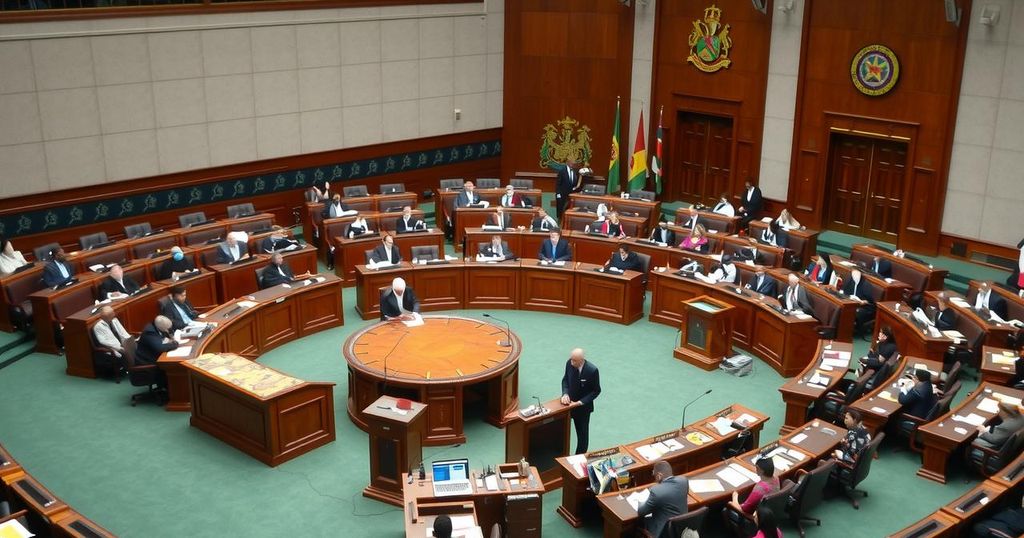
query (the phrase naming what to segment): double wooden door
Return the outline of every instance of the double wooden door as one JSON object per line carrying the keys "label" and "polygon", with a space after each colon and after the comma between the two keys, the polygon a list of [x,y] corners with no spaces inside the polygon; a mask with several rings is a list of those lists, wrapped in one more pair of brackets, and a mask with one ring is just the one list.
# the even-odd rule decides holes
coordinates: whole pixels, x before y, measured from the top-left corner
{"label": "double wooden door", "polygon": [[728,118],[692,113],[680,113],[677,118],[677,137],[672,160],[674,164],[671,177],[678,178],[665,186],[669,199],[714,205],[722,193],[731,191],[729,183],[730,178],[733,140],[733,121]]}
{"label": "double wooden door", "polygon": [[873,238],[895,243],[899,234],[907,159],[907,144],[870,138],[836,134],[832,136],[828,189],[825,195],[825,206],[828,210],[827,227],[834,230]]}

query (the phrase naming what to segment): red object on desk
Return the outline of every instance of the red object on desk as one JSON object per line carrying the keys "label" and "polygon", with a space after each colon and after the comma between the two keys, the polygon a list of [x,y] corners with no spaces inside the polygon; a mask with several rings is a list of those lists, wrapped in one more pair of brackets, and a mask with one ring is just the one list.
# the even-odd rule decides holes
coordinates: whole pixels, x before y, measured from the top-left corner
{"label": "red object on desk", "polygon": [[409,399],[401,398],[397,398],[396,401],[396,408],[402,410],[410,410],[412,407],[412,403]]}

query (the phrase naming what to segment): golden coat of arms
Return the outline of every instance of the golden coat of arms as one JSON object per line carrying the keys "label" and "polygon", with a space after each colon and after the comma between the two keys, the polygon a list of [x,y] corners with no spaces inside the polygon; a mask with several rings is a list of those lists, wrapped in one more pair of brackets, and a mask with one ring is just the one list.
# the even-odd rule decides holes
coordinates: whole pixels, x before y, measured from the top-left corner
{"label": "golden coat of arms", "polygon": [[731,62],[728,56],[732,43],[729,33],[730,25],[720,26],[721,10],[714,5],[704,10],[704,21],[698,20],[693,21],[693,30],[689,37],[690,54],[686,59],[701,71],[711,73],[730,66]]}
{"label": "golden coat of arms", "polygon": [[589,167],[589,160],[592,154],[590,128],[585,125],[580,125],[578,121],[567,116],[565,118],[544,126],[544,132],[542,136],[542,145],[540,149],[540,166],[546,168],[552,163],[564,163],[571,158],[575,162]]}

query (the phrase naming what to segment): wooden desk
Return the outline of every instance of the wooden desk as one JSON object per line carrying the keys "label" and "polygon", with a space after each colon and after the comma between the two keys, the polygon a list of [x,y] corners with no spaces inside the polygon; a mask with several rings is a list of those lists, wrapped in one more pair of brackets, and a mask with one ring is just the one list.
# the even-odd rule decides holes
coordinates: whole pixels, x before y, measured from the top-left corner
{"label": "wooden desk", "polygon": [[136,259],[149,258],[160,252],[168,251],[175,246],[180,246],[180,236],[176,233],[164,231],[166,232],[158,232],[151,235],[137,238],[123,240],[128,248],[132,259]]}
{"label": "wooden desk", "polygon": [[1009,488],[1019,485],[1024,479],[1024,452],[990,478],[993,480]]}
{"label": "wooden desk", "polygon": [[88,272],[90,266],[97,264],[107,265],[116,263],[117,264],[126,265],[131,258],[127,243],[123,242],[115,242],[108,245],[90,250],[83,250],[67,252],[67,261],[73,265],[78,273]]}
{"label": "wooden desk", "polygon": [[55,535],[60,537],[77,538],[117,538],[114,534],[104,528],[73,509],[69,509],[59,520],[55,522],[56,527],[55,531]]}
{"label": "wooden desk", "polygon": [[36,261],[34,266],[16,273],[0,276],[0,330],[7,332],[13,332],[15,328],[11,314],[13,308],[21,306],[24,301],[28,300],[30,294],[45,288],[42,278],[44,263]]}
{"label": "wooden desk", "polygon": [[765,261],[760,265],[779,268],[783,267],[785,259],[786,249],[779,247],[754,242],[752,243],[749,237],[742,237],[731,235],[721,237],[722,253],[732,255],[734,258],[744,249],[756,248],[759,255],[763,257]]}
{"label": "wooden desk", "polygon": [[157,362],[166,373],[168,385],[168,411],[190,411],[190,404],[187,371],[181,362],[207,352],[218,353],[234,353],[254,357],[282,344],[344,323],[340,280],[333,275],[326,274],[323,281],[306,285],[292,284],[292,288],[285,288],[281,285],[255,292],[246,300],[257,304],[247,307],[234,300],[203,314],[203,321],[218,323],[216,327],[201,338],[192,342],[190,352],[184,357],[171,357],[165,352]]}
{"label": "wooden desk", "polygon": [[[817,404],[823,396],[834,389],[844,377],[848,371],[852,358],[853,347],[851,343],[825,340],[819,340],[815,360],[809,363],[801,373],[788,380],[778,389],[786,405],[784,422],[780,429],[780,434],[786,434],[801,425],[806,423],[809,418],[809,410],[812,404]],[[827,361],[847,361],[847,368],[823,364]],[[828,380],[825,385],[807,383],[815,376],[820,380],[824,378]]]}
{"label": "wooden desk", "polygon": [[[464,243],[464,229],[469,228],[478,228],[483,226],[491,215],[497,213],[494,204],[487,208],[474,208],[468,207],[455,209],[455,221],[454,246],[456,251],[461,251]],[[530,228],[533,220],[537,215],[537,208],[503,208],[504,213],[510,217],[511,226],[515,228],[520,227]]]}
{"label": "wooden desk", "polygon": [[942,511],[937,511],[895,533],[889,535],[889,538],[945,538],[955,536],[954,532],[958,521]]}
{"label": "wooden desk", "polygon": [[[428,405],[425,445],[431,446],[463,443],[466,439],[463,429],[463,412],[464,394],[468,387],[476,385],[485,401],[486,420],[500,428],[507,422],[506,415],[518,407],[518,360],[522,345],[515,333],[511,334],[511,347],[500,347],[496,341],[507,338],[505,327],[466,318],[451,316],[424,316],[424,326],[408,327],[399,322],[379,322],[356,332],[346,340],[343,349],[349,372],[348,413],[352,422],[365,431],[367,427],[361,411],[384,394],[411,399]],[[384,362],[390,360],[390,367]]]}
{"label": "wooden desk", "polygon": [[898,402],[900,392],[897,381],[904,376],[913,374],[915,370],[922,366],[931,372],[933,384],[939,383],[939,376],[942,371],[942,362],[929,360],[916,357],[904,356],[891,376],[878,386],[851,404],[851,408],[859,410],[863,419],[864,426],[874,435],[883,430],[891,417],[896,416],[903,410],[903,405]]}
{"label": "wooden desk", "polygon": [[651,201],[608,195],[590,195],[579,193],[571,193],[569,208],[585,208],[593,212],[599,203],[605,203],[609,210],[617,211],[622,217],[636,217],[643,220],[642,233],[646,237],[657,224],[661,216],[661,202],[657,200]]}
{"label": "wooden desk", "polygon": [[644,274],[633,271],[626,271],[621,274],[610,271],[598,272],[601,266],[587,263],[576,263],[574,306],[573,312],[578,315],[629,325],[643,317],[643,302],[645,298],[644,283]]}
{"label": "wooden desk", "polygon": [[575,310],[575,304],[574,297],[576,273],[573,262],[567,262],[563,265],[543,264],[538,260],[524,257],[521,261],[519,276],[519,292],[518,307],[523,310],[550,312],[566,314],[572,314]]}
{"label": "wooden desk", "polygon": [[[448,224],[452,222],[455,217],[455,203],[458,196],[464,189],[460,188],[453,190],[443,190],[439,188],[434,189],[435,211],[437,224],[447,230]],[[484,189],[476,188],[475,191],[482,201],[487,201],[492,209],[500,204],[501,197],[505,194],[505,188]],[[541,208],[542,191],[538,189],[516,189],[516,193],[531,198],[534,207]]]}
{"label": "wooden desk", "polygon": [[[1005,300],[1007,305],[1007,318],[1020,320],[1024,321],[1024,297],[1019,296],[1016,291],[1008,288],[1001,283],[989,281],[988,282],[993,292]],[[974,305],[981,281],[971,280],[968,288],[967,299],[970,304]]]}
{"label": "wooden desk", "polygon": [[[653,483],[652,467],[656,461],[665,461],[672,465],[674,474],[683,474],[719,461],[722,449],[732,443],[741,431],[736,430],[724,436],[708,425],[719,416],[734,420],[745,414],[755,417],[755,421],[747,425],[753,436],[755,445],[768,416],[737,404],[700,419],[679,430],[675,430],[627,444],[590,452],[584,455],[586,465],[601,459],[612,458],[616,469],[626,470],[629,474],[632,487]],[[577,465],[572,462],[575,458],[570,456],[555,459],[562,476],[562,500],[557,512],[573,527],[579,528],[588,521],[597,519],[600,513],[594,492],[590,487],[590,481],[583,464]],[[682,447],[652,459],[645,456],[648,452],[647,446],[672,439]],[[634,463],[622,466],[621,457],[629,457]]]}
{"label": "wooden desk", "polygon": [[45,526],[51,533],[55,531],[56,522],[65,517],[70,509],[67,504],[51,492],[32,476],[23,472],[2,477],[4,484],[15,505],[24,507],[29,511],[28,518],[30,527],[38,534]]}
{"label": "wooden desk", "polygon": [[944,290],[944,281],[948,274],[948,269],[937,269],[925,262],[896,256],[887,250],[874,245],[866,244],[855,244],[851,250],[851,259],[856,262],[871,266],[873,262],[873,258],[877,256],[890,262],[892,269],[892,278],[907,283],[915,292],[922,292],[926,290]]}
{"label": "wooden desk", "polygon": [[169,232],[180,236],[180,246],[194,246],[203,244],[212,239],[223,239],[229,231],[249,231],[272,227],[275,216],[271,213],[259,213],[253,215],[231,219],[218,220],[207,224],[173,229]]}
{"label": "wooden desk", "polygon": [[1012,350],[1002,348],[993,346],[985,346],[982,348],[981,361],[981,381],[999,385],[1008,386],[1010,381],[1016,376],[1016,367],[1015,362],[1019,357],[1018,353]]}
{"label": "wooden desk", "polygon": [[246,453],[269,466],[274,467],[335,440],[333,383],[303,381],[234,354],[205,354],[181,363],[188,370],[192,407],[191,425]]}
{"label": "wooden desk", "polygon": [[555,459],[567,456],[570,450],[571,409],[580,406],[578,401],[565,406],[558,397],[542,404],[544,411],[529,417],[523,416],[517,408],[506,415],[505,462],[529,461],[537,468],[545,491],[550,491],[561,486],[562,478]]}
{"label": "wooden desk", "polygon": [[479,251],[480,245],[485,245],[490,244],[492,237],[496,235],[501,237],[502,241],[506,242],[510,251],[515,255],[520,257],[533,256],[533,253],[524,252],[522,242],[523,233],[517,228],[513,228],[502,230],[479,227],[469,227],[463,229],[463,251],[465,256],[475,256]]}
{"label": "wooden desk", "polygon": [[6,449],[0,444],[0,479],[17,474],[23,473],[22,469]]}
{"label": "wooden desk", "polygon": [[433,246],[437,247],[439,257],[443,258],[445,253],[444,240],[445,242],[444,234],[439,228],[431,228],[423,231],[399,233],[394,234],[394,243],[399,249],[403,260],[412,260],[412,248],[418,246]]}
{"label": "wooden desk", "polygon": [[105,274],[87,272],[74,275],[80,280],[76,283],[56,289],[46,287],[28,295],[32,305],[33,323],[36,332],[37,352],[58,355],[61,351],[58,339],[60,323],[71,314],[94,304],[96,288]]}
{"label": "wooden desk", "polygon": [[468,258],[465,262],[465,289],[464,294],[465,308],[498,309],[516,309],[519,293],[519,260],[513,260],[494,262],[478,262]]}
{"label": "wooden desk", "polygon": [[[953,340],[943,335],[937,336],[932,336],[918,326],[916,322],[911,316],[912,309],[903,302],[880,302],[876,304],[875,335],[879,332],[882,327],[888,326],[892,328],[895,340],[899,343],[903,355],[913,356],[941,363],[948,348],[953,344]],[[896,305],[899,305],[899,312],[896,311]]]}
{"label": "wooden desk", "polygon": [[[473,504],[480,527],[488,531],[496,523],[501,524],[505,522],[506,501],[510,495],[536,495],[539,500],[544,491],[536,468],[531,466],[529,479],[508,479],[498,478],[499,486],[498,491],[491,491],[479,485],[477,472],[471,472],[471,483],[473,491],[465,495],[446,496],[439,498],[433,495],[432,473],[428,472],[424,481],[415,479],[410,483],[404,474],[403,504],[407,511],[411,508],[414,513],[419,513],[422,506],[436,503],[440,500],[449,503],[468,502]],[[411,520],[409,512],[405,513],[406,536],[412,536],[410,526]],[[540,536],[540,529],[536,533],[530,536]],[[484,466],[470,461],[471,465]],[[422,538],[422,533],[413,538]]]}
{"label": "wooden desk", "polygon": [[990,504],[994,507],[1001,505],[1001,501],[1010,494],[1010,490],[1004,485],[990,479],[984,481],[957,498],[940,508],[942,512],[959,522],[958,527],[960,531],[966,533],[969,529],[972,520],[976,521],[985,511],[991,514],[992,510],[986,510],[986,506]]}
{"label": "wooden desk", "polygon": [[[266,255],[255,255],[248,259],[234,264],[218,264],[208,267],[217,274],[217,287],[221,303],[251,294],[259,289],[256,277],[256,270],[265,267],[269,262],[270,257]],[[307,271],[314,274],[318,272],[318,268],[316,260],[316,249],[309,244],[300,249],[281,253],[284,260],[296,275],[303,274]]]}
{"label": "wooden desk", "polygon": [[[453,518],[457,516],[471,517],[473,525],[479,528],[479,523],[473,502],[446,502],[443,497],[432,501],[424,501],[410,507],[405,507],[406,513],[404,514],[406,538],[422,538],[429,535],[427,533],[432,531],[435,520],[442,514]],[[399,497],[399,503],[403,500]]]}
{"label": "wooden desk", "polygon": [[[1024,398],[1024,391],[982,382],[975,391],[961,401],[959,405],[948,413],[917,429],[924,447],[922,467],[917,471],[917,475],[940,483],[946,483],[946,468],[950,454],[958,448],[971,442],[977,435],[976,427],[952,419],[953,415],[966,416],[972,413],[982,416],[989,422],[996,414],[979,409],[978,404],[986,399],[992,399],[995,393],[1018,399]],[[955,431],[958,427],[961,431]]]}
{"label": "wooden desk", "polygon": [[[569,209],[563,215],[561,225],[562,229],[568,231],[585,232],[589,229],[592,231],[600,231],[599,224],[596,213],[574,209]],[[646,218],[640,217],[620,216],[620,222],[625,236],[635,238],[639,237],[644,238],[649,237],[648,222]]]}
{"label": "wooden desk", "polygon": [[[337,236],[331,238],[334,249],[334,272],[344,283],[346,287],[354,285],[356,281],[356,266],[367,263],[365,251],[372,250],[382,244],[383,236],[380,232],[361,235],[353,238],[348,238]],[[403,256],[404,260],[412,259]]]}
{"label": "wooden desk", "polygon": [[[731,217],[719,214],[706,210],[698,210],[698,223],[703,224],[709,232],[722,232],[726,234],[733,234],[738,232],[740,217],[734,216]],[[689,218],[689,208],[680,207],[675,210],[675,224],[684,224]]]}
{"label": "wooden desk", "polygon": [[406,410],[398,410],[398,400],[389,396],[382,396],[361,411],[367,425],[369,441],[370,483],[363,491],[363,496],[401,507],[403,489],[401,479],[404,474],[412,472],[423,461],[422,448],[422,439],[426,434],[424,426],[426,405],[416,402],[410,402],[410,408]]}
{"label": "wooden desk", "polygon": [[[788,240],[785,247],[793,253],[793,258],[798,261],[798,265],[801,269],[807,267],[811,262],[812,257],[817,254],[817,242],[820,231],[816,230],[803,228],[799,229],[793,229],[786,231],[780,229],[780,234],[785,234]],[[759,219],[754,219],[748,225],[748,236],[760,239],[764,230],[768,228],[769,224]]]}
{"label": "wooden desk", "polygon": [[601,235],[592,235],[581,232],[572,231],[563,233],[563,237],[568,240],[572,247],[574,261],[600,265],[608,262],[612,254],[617,250],[618,246],[623,240],[609,238]]}
{"label": "wooden desk", "polygon": [[[1009,337],[1017,332],[1016,328],[1007,323],[996,322],[978,312],[966,303],[966,299],[957,292],[950,290],[944,290],[948,307],[953,309],[956,314],[955,328],[964,335],[969,344],[975,341],[975,337],[980,337],[980,332],[985,334],[981,338],[982,343],[989,346],[1005,346]],[[928,306],[935,306],[939,292],[930,291],[925,293],[923,302]]]}
{"label": "wooden desk", "polygon": [[200,269],[195,275],[185,278],[176,279],[170,278],[152,283],[169,289],[175,286],[183,286],[187,292],[187,298],[196,310],[202,312],[210,309],[220,304],[216,281],[216,274],[206,269]]}
{"label": "wooden desk", "polygon": [[850,280],[853,268],[861,271],[863,281],[867,282],[875,292],[875,302],[888,301],[898,301],[908,299],[913,289],[910,284],[894,279],[885,279],[878,275],[871,273],[854,262],[833,254],[831,257],[835,274],[843,279],[844,283]]}

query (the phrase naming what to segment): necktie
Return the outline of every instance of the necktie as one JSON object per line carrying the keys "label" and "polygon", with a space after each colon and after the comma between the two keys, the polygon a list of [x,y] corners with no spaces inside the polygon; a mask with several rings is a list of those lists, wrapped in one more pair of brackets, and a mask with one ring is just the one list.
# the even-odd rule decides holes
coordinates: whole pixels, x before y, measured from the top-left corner
{"label": "necktie", "polygon": [[553,241],[551,244],[551,258],[553,262],[556,258],[556,245]]}
{"label": "necktie", "polygon": [[57,262],[57,266],[60,270],[61,274],[64,278],[68,278],[70,275],[64,264],[60,262]]}
{"label": "necktie", "polygon": [[714,212],[716,212],[720,211],[723,207],[723,202],[722,204],[721,202],[717,204],[714,209]]}

